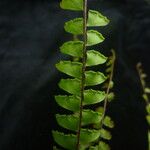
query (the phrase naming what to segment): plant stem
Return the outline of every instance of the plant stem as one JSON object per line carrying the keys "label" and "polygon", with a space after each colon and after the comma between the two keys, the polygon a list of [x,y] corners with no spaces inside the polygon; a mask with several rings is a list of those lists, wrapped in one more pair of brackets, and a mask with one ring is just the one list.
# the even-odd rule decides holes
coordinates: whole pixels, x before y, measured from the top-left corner
{"label": "plant stem", "polygon": [[112,56],[112,63],[110,76],[107,89],[106,90],[106,96],[104,100],[104,107],[103,105],[104,111],[102,117],[102,119],[100,123],[100,129],[102,129],[103,125],[103,123],[106,112],[108,100],[108,96],[111,88],[111,84],[113,77],[114,71],[114,67],[116,58],[115,51],[113,50],[111,50],[113,55]]}
{"label": "plant stem", "polygon": [[83,44],[82,63],[83,64],[82,69],[81,85],[81,100],[80,105],[79,120],[79,124],[77,134],[77,142],[76,149],[79,150],[80,148],[80,135],[81,133],[82,119],[83,103],[84,99],[84,94],[85,82],[85,78],[86,62],[86,54],[87,48],[86,50],[87,38],[87,0],[84,0],[83,3],[83,40],[84,44]]}
{"label": "plant stem", "polygon": [[[145,92],[146,84],[145,80],[143,79],[146,77],[146,74],[144,74],[142,68],[142,64],[139,62],[136,66],[136,68],[138,72],[141,84],[143,92],[144,95],[145,93],[147,97],[149,98],[148,94],[146,93]],[[145,99],[147,106],[149,103],[149,99]],[[143,73],[145,76],[145,77],[142,77]]]}
{"label": "plant stem", "polygon": [[[142,64],[140,61],[136,66],[136,67],[140,80],[143,92],[143,95],[146,95],[146,98],[143,99],[145,100],[147,107],[150,103],[149,98],[149,96],[145,91],[146,87],[146,83],[145,79],[147,75],[144,73],[143,74]],[[150,130],[148,130],[148,150],[150,150]]]}

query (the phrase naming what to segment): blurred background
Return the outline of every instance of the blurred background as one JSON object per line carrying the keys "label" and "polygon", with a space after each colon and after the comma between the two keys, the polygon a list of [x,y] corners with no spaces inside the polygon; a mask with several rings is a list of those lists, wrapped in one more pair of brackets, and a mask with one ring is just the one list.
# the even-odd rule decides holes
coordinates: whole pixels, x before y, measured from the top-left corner
{"label": "blurred background", "polygon": [[[75,12],[61,10],[59,6],[59,1],[55,0],[0,0],[0,150],[52,150],[53,140],[51,134],[51,130],[57,128],[55,118],[55,114],[60,108],[55,104],[54,96],[60,92],[57,84],[63,75],[55,69],[55,63],[62,59],[68,58],[59,52],[59,48],[63,42],[70,40],[73,37],[64,31],[63,26],[65,21],[75,18],[79,14]],[[106,40],[96,48],[101,50],[105,55],[110,54],[110,49],[113,48],[116,50],[117,57],[114,80],[115,84],[114,91],[116,94],[115,100],[109,105],[107,113],[111,116],[115,123],[115,127],[112,131],[113,138],[110,143],[112,150],[147,150],[147,131],[148,127],[145,118],[145,104],[141,97],[142,93],[138,76],[135,67],[138,61],[142,61],[144,70],[149,76],[147,83],[150,83],[150,8],[150,0],[88,0],[90,9],[94,9],[100,11],[110,19],[110,24],[103,28],[97,28],[104,36]]]}

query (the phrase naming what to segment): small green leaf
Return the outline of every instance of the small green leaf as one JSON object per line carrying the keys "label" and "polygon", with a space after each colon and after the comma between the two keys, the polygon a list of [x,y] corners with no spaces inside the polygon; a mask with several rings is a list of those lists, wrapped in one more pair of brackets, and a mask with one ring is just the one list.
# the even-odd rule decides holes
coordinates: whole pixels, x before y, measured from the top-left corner
{"label": "small green leaf", "polygon": [[102,118],[102,114],[91,110],[89,109],[85,110],[83,110],[83,113],[82,113],[84,117],[82,119],[82,125],[84,126],[85,125],[92,124],[100,122],[100,121]]}
{"label": "small green leaf", "polygon": [[102,141],[100,141],[99,144],[99,149],[97,150],[110,150],[110,146]]}
{"label": "small green leaf", "polygon": [[[114,123],[109,116],[105,116],[104,121],[103,119],[103,123],[106,127],[113,128],[114,127]],[[104,108],[103,107],[99,107],[99,108],[95,110],[98,112],[103,113],[104,112]],[[100,122],[96,124],[94,124],[94,128],[96,129],[100,129],[101,127]]]}
{"label": "small green leaf", "polygon": [[100,133],[101,138],[108,140],[110,140],[112,137],[110,132],[104,129],[101,129],[100,131],[101,135]]}
{"label": "small green leaf", "polygon": [[56,68],[60,71],[64,73],[73,77],[80,78],[81,77],[82,67],[82,63],[77,62],[65,61],[60,61],[57,65],[56,63]]}
{"label": "small green leaf", "polygon": [[145,93],[150,94],[150,88],[147,87],[144,89]]}
{"label": "small green leaf", "polygon": [[104,75],[103,73],[99,72],[90,71],[86,71],[85,75],[86,77],[86,86],[90,86],[97,85],[102,83],[107,79]]}
{"label": "small green leaf", "polygon": [[71,94],[79,95],[80,93],[81,85],[81,81],[78,79],[61,79],[59,83],[59,87],[64,90]]}
{"label": "small green leaf", "polygon": [[143,73],[142,72],[141,76],[144,80],[147,76],[147,74]]}
{"label": "small green leaf", "polygon": [[83,0],[62,0],[60,3],[60,7],[63,9],[71,10],[75,11],[79,11],[83,10]]}
{"label": "small green leaf", "polygon": [[108,94],[108,100],[110,103],[113,99],[114,101],[115,94],[112,92]]}
{"label": "small green leaf", "polygon": [[106,73],[110,73],[112,71],[112,67],[110,66],[106,69]]}
{"label": "small green leaf", "polygon": [[110,146],[102,141],[101,142],[100,140],[99,145],[93,146],[91,146],[89,150],[110,150]]}
{"label": "small green leaf", "polygon": [[66,148],[68,150],[75,150],[76,148],[75,147],[77,140],[76,139],[76,135],[70,134],[67,135],[63,133],[56,131],[52,131],[53,137],[56,143],[64,148]]}
{"label": "small green leaf", "polygon": [[64,43],[60,48],[61,52],[65,54],[67,54],[74,57],[82,57],[83,46],[83,42],[81,41],[71,41]]}
{"label": "small green leaf", "polygon": [[150,125],[150,115],[147,115],[146,118],[149,125]]}
{"label": "small green leaf", "polygon": [[143,98],[146,102],[149,101],[148,95],[147,94],[143,94]]}
{"label": "small green leaf", "polygon": [[109,58],[107,64],[106,62],[106,66],[110,67],[113,63],[113,62],[112,58]]}
{"label": "small green leaf", "polygon": [[87,46],[92,46],[97,44],[103,42],[105,38],[102,36],[102,34],[95,30],[88,30],[87,33]]}
{"label": "small green leaf", "polygon": [[146,107],[147,112],[150,116],[150,105],[149,103]]}
{"label": "small green leaf", "polygon": [[[53,136],[56,143],[64,148],[66,148],[68,150],[75,150],[76,148],[76,144],[77,140],[76,135],[70,134],[66,134],[56,131],[52,131]],[[95,141],[99,138],[100,134],[100,132],[101,131],[97,130],[81,129],[80,143],[83,150],[84,149],[87,147],[87,143],[88,144]]]}
{"label": "small green leaf", "polygon": [[62,115],[56,114],[56,119],[59,125],[63,127],[64,128],[75,131],[78,129],[79,118],[77,116],[71,115]]}
{"label": "small green leaf", "polygon": [[81,138],[80,139],[82,144],[88,144],[95,141],[99,138],[100,134],[100,131],[98,130],[82,129],[81,130]]}
{"label": "small green leaf", "polygon": [[94,50],[91,50],[87,51],[87,59],[86,66],[92,66],[102,64],[106,62],[107,61],[107,57],[106,57],[99,52]]}
{"label": "small green leaf", "polygon": [[[58,124],[64,128],[75,131],[78,129],[79,119],[79,113],[75,113],[77,114],[69,115],[61,115],[57,114],[56,117],[56,121],[57,119]],[[91,110],[83,110],[82,115],[82,126],[84,126],[92,124],[99,122],[100,122],[101,118],[102,118],[102,114],[95,112]]]}
{"label": "small green leaf", "polygon": [[98,112],[103,114],[104,112],[104,107],[98,107],[97,109],[96,107],[96,112]]}
{"label": "small green leaf", "polygon": [[104,119],[103,124],[104,122],[104,125],[110,128],[114,128],[114,123],[109,116],[106,116]]}
{"label": "small green leaf", "polygon": [[105,92],[96,90],[85,90],[84,95],[84,103],[83,101],[84,105],[86,105],[95,104],[100,102],[104,100],[105,96]]}
{"label": "small green leaf", "polygon": [[71,111],[79,111],[80,103],[80,97],[74,95],[70,96],[64,95],[57,95],[59,96],[55,96],[56,101],[58,104],[59,105],[64,108]]}
{"label": "small green leaf", "polygon": [[110,81],[110,88],[111,90],[114,86],[114,82],[112,81]]}
{"label": "small green leaf", "polygon": [[66,22],[64,27],[66,32],[70,33],[74,35],[78,35],[83,34],[83,18],[76,18],[70,21]]}
{"label": "small green leaf", "polygon": [[[59,96],[55,96],[55,99],[58,105],[66,109],[74,112],[77,111],[75,112],[79,111],[80,105],[80,98],[79,96],[71,95],[73,96],[61,95],[57,95]],[[105,96],[105,92],[96,90],[85,90],[84,95],[84,99],[83,103],[84,107],[86,105],[95,104],[100,102],[104,100]]]}
{"label": "small green leaf", "polygon": [[107,17],[103,16],[100,12],[93,10],[89,10],[88,15],[88,21],[87,26],[105,26],[109,23],[109,19],[108,21]]}

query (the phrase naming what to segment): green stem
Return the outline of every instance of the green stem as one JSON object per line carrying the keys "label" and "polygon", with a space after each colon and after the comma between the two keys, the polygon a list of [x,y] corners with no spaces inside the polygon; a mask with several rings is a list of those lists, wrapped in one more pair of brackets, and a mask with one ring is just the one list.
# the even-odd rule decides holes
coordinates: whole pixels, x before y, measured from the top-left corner
{"label": "green stem", "polygon": [[84,0],[83,3],[83,42],[84,42],[83,46],[83,50],[82,65],[83,63],[82,70],[81,85],[81,100],[80,105],[79,120],[79,124],[77,134],[77,142],[76,149],[79,150],[80,148],[80,135],[81,133],[82,119],[83,103],[84,99],[84,94],[85,82],[85,78],[86,62],[86,55],[87,47],[86,49],[87,39],[87,0]]}
{"label": "green stem", "polygon": [[[145,93],[146,83],[143,77],[141,76],[144,74],[142,68],[142,64],[139,62],[136,66],[136,68],[138,72],[140,80],[141,86],[142,86],[143,94],[145,94],[147,97],[147,99],[145,99],[147,106],[149,103],[149,98],[148,100],[149,97],[147,93]],[[145,75],[146,77],[146,74]]]}
{"label": "green stem", "polygon": [[106,90],[106,96],[104,100],[104,107],[103,105],[104,110],[100,124],[100,129],[102,129],[103,125],[103,123],[106,112],[108,100],[108,96],[111,88],[111,84],[113,77],[114,72],[114,68],[116,57],[115,52],[116,51],[112,50],[112,55],[113,53],[112,57],[113,55],[112,60],[112,64],[111,69],[110,76],[107,89]]}

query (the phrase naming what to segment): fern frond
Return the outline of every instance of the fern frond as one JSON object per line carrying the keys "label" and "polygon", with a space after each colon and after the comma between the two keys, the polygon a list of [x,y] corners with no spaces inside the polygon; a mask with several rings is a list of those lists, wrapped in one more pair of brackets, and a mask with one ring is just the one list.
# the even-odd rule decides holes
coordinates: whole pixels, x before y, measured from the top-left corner
{"label": "fern frond", "polygon": [[[105,126],[109,128],[113,128],[114,124],[110,117],[106,116],[105,115],[106,108],[104,107],[103,111],[96,111],[89,106],[96,104],[105,103],[111,99],[112,99],[112,94],[107,91],[95,90],[88,88],[105,83],[109,78],[102,72],[90,70],[90,67],[103,64],[107,62],[108,58],[101,53],[95,50],[88,48],[90,47],[103,42],[105,39],[102,34],[95,30],[88,30],[88,27],[104,26],[108,24],[109,20],[99,12],[94,10],[87,10],[87,0],[62,0],[60,3],[61,8],[66,10],[79,11],[83,11],[83,17],[73,19],[66,22],[64,26],[65,31],[73,35],[75,40],[66,42],[60,47],[60,51],[64,54],[66,54],[73,57],[72,61],[68,60],[62,60],[56,64],[56,68],[61,72],[69,76],[69,78],[61,79],[59,83],[59,87],[66,92],[66,95],[58,95],[54,97],[58,105],[72,112],[69,114],[56,114],[56,120],[59,125],[63,128],[69,131],[74,134],[68,134],[62,133],[58,131],[53,131],[53,136],[55,141],[59,146],[68,150],[74,150],[97,149],[108,150],[109,146],[100,139],[101,138],[105,140],[110,140],[111,136],[110,132],[103,127],[101,123]],[[112,82],[112,77],[109,83],[109,89],[111,88]],[[82,41],[77,37],[82,36]]]}
{"label": "fern frond", "polygon": [[[147,77],[147,74],[145,74],[142,68],[142,64],[140,62],[136,65],[136,69],[137,69],[141,84],[141,85],[143,92],[143,99],[145,100],[146,106],[147,115],[146,116],[147,123],[150,125],[150,88],[147,86],[145,78]],[[150,130],[148,130],[148,150],[150,150]]]}

